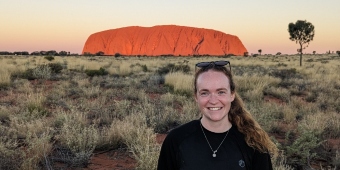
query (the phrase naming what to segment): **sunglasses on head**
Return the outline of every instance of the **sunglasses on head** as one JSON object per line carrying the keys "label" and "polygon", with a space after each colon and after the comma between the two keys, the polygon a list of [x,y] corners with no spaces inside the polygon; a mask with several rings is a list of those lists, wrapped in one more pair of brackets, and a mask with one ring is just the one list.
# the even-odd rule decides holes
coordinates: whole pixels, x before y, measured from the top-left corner
{"label": "sunglasses on head", "polygon": [[231,66],[229,61],[213,61],[209,62],[201,62],[196,64],[195,66],[200,68],[204,68],[217,66],[222,67],[226,65],[229,65],[229,69],[231,72]]}

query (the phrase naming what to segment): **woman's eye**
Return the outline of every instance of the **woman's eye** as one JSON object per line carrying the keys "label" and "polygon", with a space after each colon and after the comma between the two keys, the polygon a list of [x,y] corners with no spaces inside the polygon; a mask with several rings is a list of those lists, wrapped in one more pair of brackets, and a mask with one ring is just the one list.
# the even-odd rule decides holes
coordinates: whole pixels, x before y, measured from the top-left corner
{"label": "woman's eye", "polygon": [[226,91],[219,91],[218,94],[221,95],[226,94]]}
{"label": "woman's eye", "polygon": [[202,92],[201,91],[200,96],[207,96],[209,94],[206,92]]}

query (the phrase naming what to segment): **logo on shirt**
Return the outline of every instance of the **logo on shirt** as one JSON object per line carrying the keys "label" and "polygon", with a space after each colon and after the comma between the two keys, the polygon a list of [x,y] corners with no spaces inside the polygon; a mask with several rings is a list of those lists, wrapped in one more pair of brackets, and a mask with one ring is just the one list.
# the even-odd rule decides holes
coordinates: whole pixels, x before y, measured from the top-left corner
{"label": "logo on shirt", "polygon": [[245,162],[243,160],[239,160],[239,166],[243,168],[244,166],[245,168]]}

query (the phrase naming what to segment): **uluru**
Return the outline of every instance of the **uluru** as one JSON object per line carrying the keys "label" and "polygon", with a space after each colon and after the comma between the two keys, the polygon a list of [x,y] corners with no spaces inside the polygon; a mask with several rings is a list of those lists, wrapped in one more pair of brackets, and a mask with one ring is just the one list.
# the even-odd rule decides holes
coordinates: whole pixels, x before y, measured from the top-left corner
{"label": "uluru", "polygon": [[158,56],[162,55],[185,56],[205,55],[220,56],[231,54],[238,55],[243,55],[247,50],[238,37],[234,35],[227,34],[217,30],[184,26],[170,25],[160,25],[158,26],[148,27],[132,26],[113,29],[103,31],[91,34],[88,38],[83,48],[82,54],[88,53],[93,54],[100,52],[104,53],[104,55],[113,55],[117,53],[128,56],[135,55]]}

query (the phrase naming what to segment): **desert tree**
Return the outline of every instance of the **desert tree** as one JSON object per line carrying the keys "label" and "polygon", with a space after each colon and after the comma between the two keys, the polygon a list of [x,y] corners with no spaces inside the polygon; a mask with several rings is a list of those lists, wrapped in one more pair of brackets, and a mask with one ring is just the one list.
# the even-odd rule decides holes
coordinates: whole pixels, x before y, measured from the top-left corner
{"label": "desert tree", "polygon": [[297,23],[289,23],[288,28],[288,29],[290,36],[290,40],[293,41],[294,41],[300,45],[300,49],[297,50],[300,55],[300,66],[302,66],[302,60],[303,48],[304,50],[307,46],[308,47],[310,41],[312,41],[314,36],[314,27],[312,23],[306,21],[300,20],[299,20],[295,22]]}
{"label": "desert tree", "polygon": [[260,49],[258,50],[259,54],[260,56],[262,52],[262,49]]}
{"label": "desert tree", "polygon": [[102,51],[98,51],[96,54],[96,56],[103,56],[104,54],[104,52]]}
{"label": "desert tree", "polygon": [[59,54],[59,56],[66,56],[67,54],[67,52],[65,51],[60,51]]}

